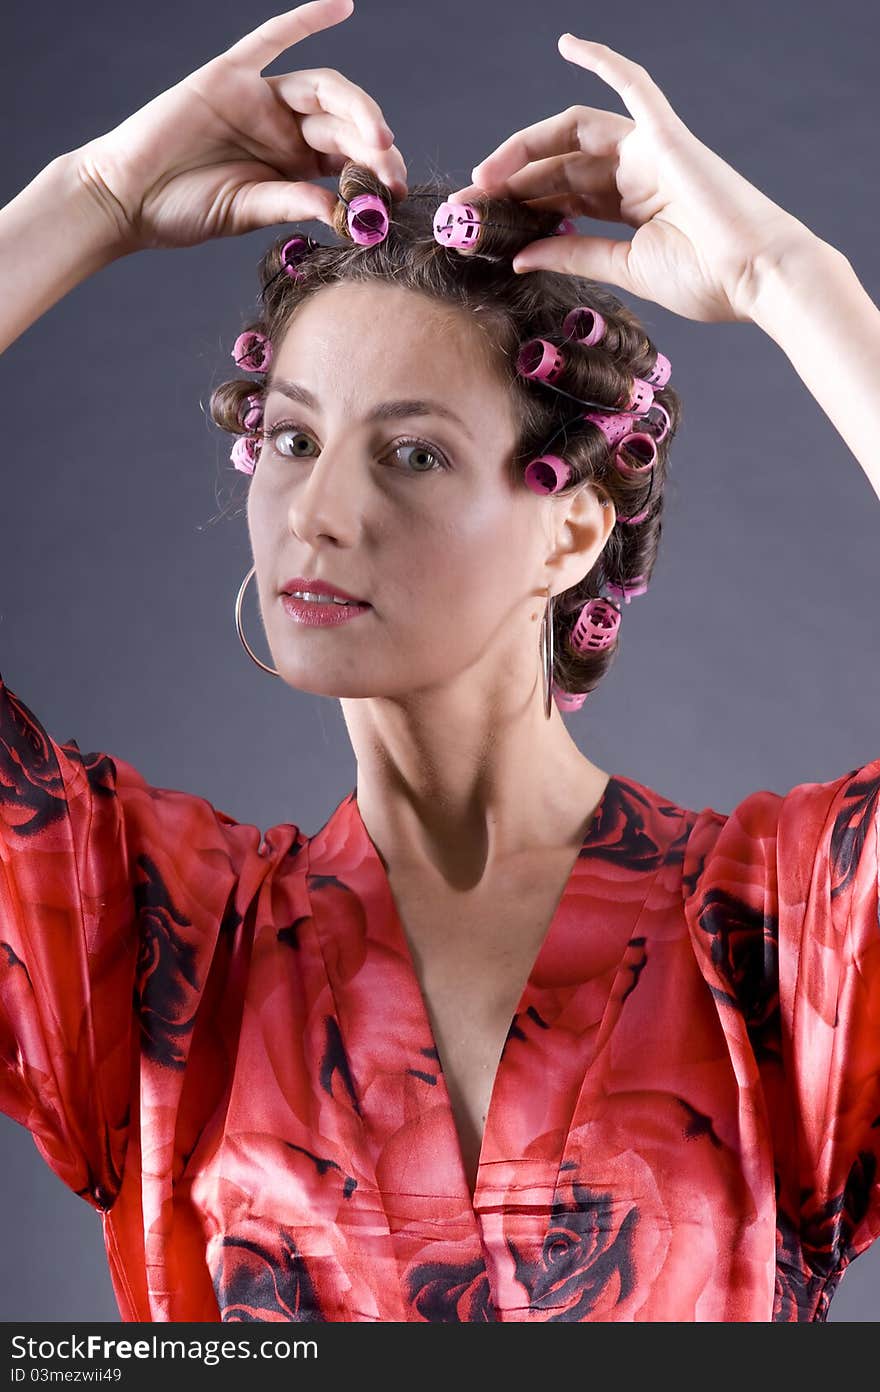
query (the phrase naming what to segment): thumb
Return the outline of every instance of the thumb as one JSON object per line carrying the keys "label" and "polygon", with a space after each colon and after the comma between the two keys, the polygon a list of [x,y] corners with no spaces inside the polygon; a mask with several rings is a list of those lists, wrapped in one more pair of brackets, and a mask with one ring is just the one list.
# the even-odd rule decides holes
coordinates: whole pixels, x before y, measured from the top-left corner
{"label": "thumb", "polygon": [[315,220],[330,224],[338,200],[335,194],[307,181],[272,180],[253,184],[239,193],[233,218],[236,233],[250,231],[286,223]]}
{"label": "thumb", "polygon": [[513,258],[512,265],[515,272],[544,270],[585,277],[616,286],[630,293],[633,289],[628,270],[629,241],[617,239],[577,235],[556,235],[532,242]]}

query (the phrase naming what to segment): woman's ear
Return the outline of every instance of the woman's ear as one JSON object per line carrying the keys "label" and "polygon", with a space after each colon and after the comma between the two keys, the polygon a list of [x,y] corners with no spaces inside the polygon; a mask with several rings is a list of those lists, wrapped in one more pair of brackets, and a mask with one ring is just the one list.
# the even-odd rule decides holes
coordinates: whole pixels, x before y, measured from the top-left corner
{"label": "woman's ear", "polygon": [[562,588],[568,588],[578,583],[591,570],[602,551],[616,522],[616,510],[609,496],[597,484],[586,482],[574,492],[556,499],[551,523],[552,529],[551,550],[547,557],[547,564],[553,567],[563,582]]}

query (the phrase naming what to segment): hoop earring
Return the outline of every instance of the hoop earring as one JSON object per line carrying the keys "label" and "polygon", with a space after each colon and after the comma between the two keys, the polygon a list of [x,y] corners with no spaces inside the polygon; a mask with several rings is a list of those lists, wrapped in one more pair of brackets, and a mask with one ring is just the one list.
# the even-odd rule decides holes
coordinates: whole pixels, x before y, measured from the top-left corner
{"label": "hoop earring", "polygon": [[541,628],[541,661],[543,682],[544,704],[544,712],[547,719],[551,717],[553,700],[552,679],[554,660],[554,638],[552,598],[549,591]]}
{"label": "hoop earring", "polygon": [[247,573],[238,591],[234,609],[236,629],[240,640],[246,651],[255,664],[265,671],[276,676],[280,676],[277,670],[267,665],[258,658],[251,648],[245,636],[242,624],[241,613],[243,599],[246,588],[255,571],[255,564]]}

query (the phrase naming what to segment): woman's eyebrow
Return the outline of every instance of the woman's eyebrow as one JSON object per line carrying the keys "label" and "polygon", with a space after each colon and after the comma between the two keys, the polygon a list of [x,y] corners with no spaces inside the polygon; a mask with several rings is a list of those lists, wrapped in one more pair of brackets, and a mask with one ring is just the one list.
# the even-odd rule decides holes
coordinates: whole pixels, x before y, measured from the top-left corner
{"label": "woman's eyebrow", "polygon": [[[403,399],[380,403],[365,418],[369,421],[395,419],[433,414],[453,420],[473,442],[475,438],[464,422],[451,408],[440,402],[426,399]],[[266,384],[267,396],[276,390],[291,400],[315,410],[319,409],[317,400],[307,389],[292,381],[281,378],[274,378]]]}

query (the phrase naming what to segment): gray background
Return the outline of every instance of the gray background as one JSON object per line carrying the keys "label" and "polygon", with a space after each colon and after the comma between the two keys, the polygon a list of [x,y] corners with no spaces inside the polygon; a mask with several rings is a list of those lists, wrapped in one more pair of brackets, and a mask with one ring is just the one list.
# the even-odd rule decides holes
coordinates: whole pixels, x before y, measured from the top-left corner
{"label": "gray background", "polygon": [[[257,294],[256,262],[277,228],[184,250],[145,253],[119,261],[76,289],[9,348],[0,367],[0,396],[6,428],[0,538],[0,672],[56,737],[127,759],[154,784],[197,792],[241,820],[316,829],[355,782],[355,765],[337,703],[292,690],[252,665],[235,636],[232,602],[250,561],[244,517],[230,502],[247,484],[228,464],[229,443],[202,414],[212,387],[234,371],[228,351]],[[878,621],[880,505],[859,466],[775,343],[751,325],[696,325],[629,296],[671,363],[687,412],[674,452],[663,547],[649,594],[625,609],[625,645],[613,672],[571,726],[582,748],[602,767],[637,779],[689,807],[727,810],[750,791],[832,779],[880,754]],[[846,253],[874,301],[880,293],[877,57],[880,29],[876,0],[699,3],[695,0],[629,0],[625,6],[550,0],[513,10],[509,0],[357,0],[353,17],[291,50],[266,71],[334,66],[380,100],[415,181],[436,166],[464,185],[472,165],[511,132],[574,103],[625,110],[609,86],[559,57],[555,41],[563,29],[607,43],[645,64],[692,130],[773,199]],[[3,7],[1,202],[6,203],[54,156],[100,134],[274,12],[265,0],[21,3]],[[117,1320],[97,1215],[48,1171],[25,1130],[0,1117],[5,1203],[0,1258],[0,1319]],[[880,1243],[845,1274],[830,1319],[879,1319]],[[268,661],[252,585],[244,619],[252,646]],[[594,223],[600,232],[629,237],[629,229]]]}

